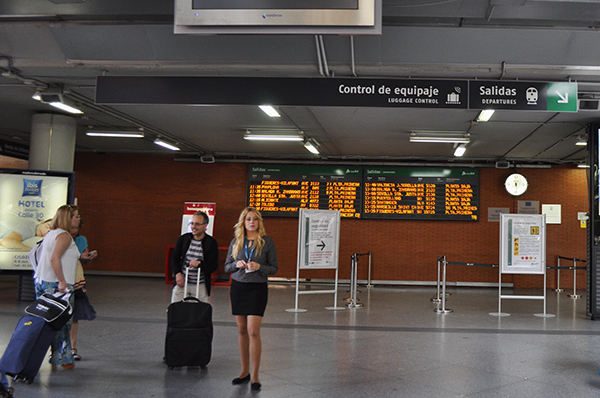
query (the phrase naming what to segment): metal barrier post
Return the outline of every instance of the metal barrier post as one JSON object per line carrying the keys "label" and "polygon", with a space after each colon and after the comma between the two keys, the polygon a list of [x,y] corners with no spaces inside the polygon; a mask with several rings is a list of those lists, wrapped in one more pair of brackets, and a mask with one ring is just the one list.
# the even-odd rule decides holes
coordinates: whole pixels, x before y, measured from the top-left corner
{"label": "metal barrier post", "polygon": [[431,301],[435,303],[439,303],[443,300],[440,299],[440,286],[441,280],[440,282],[441,263],[441,259],[442,258],[438,257],[437,266],[437,290],[436,297],[432,298],[431,297]]}
{"label": "metal barrier post", "polygon": [[352,259],[351,278],[351,287],[350,291],[351,295],[350,299],[346,306],[350,308],[359,308],[363,306],[363,304],[357,302],[357,271],[358,257],[357,253],[354,253],[351,258]]}
{"label": "metal barrier post", "polygon": [[558,266],[557,273],[557,278],[556,289],[553,290],[556,292],[561,292],[564,290],[560,288],[560,257],[558,254],[557,259],[557,268]]}
{"label": "metal barrier post", "polygon": [[442,294],[442,308],[440,309],[434,309],[434,313],[435,312],[439,314],[445,314],[453,312],[453,310],[451,309],[446,309],[445,307],[446,295],[445,293],[446,289],[446,281],[447,267],[446,254],[445,256],[444,254],[442,264],[443,262],[443,273]]}
{"label": "metal barrier post", "polygon": [[571,295],[567,295],[567,297],[574,299],[578,299],[582,297],[581,295],[576,294],[576,276],[577,266],[576,268],[577,259],[575,258],[573,258],[573,294]]}
{"label": "metal barrier post", "polygon": [[368,254],[369,261],[368,266],[368,281],[367,288],[371,288],[372,287],[371,280],[371,251],[369,251]]}

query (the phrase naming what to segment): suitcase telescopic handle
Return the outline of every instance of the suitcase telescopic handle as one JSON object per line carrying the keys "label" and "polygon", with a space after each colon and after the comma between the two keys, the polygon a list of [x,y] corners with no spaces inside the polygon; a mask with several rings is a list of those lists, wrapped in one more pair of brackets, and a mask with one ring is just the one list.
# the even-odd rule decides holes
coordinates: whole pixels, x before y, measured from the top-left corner
{"label": "suitcase telescopic handle", "polygon": [[[184,301],[187,296],[188,279],[189,269],[189,265],[185,270],[185,274],[184,293]],[[196,280],[196,299],[199,295],[200,277],[200,275],[201,270],[198,266],[198,274]]]}

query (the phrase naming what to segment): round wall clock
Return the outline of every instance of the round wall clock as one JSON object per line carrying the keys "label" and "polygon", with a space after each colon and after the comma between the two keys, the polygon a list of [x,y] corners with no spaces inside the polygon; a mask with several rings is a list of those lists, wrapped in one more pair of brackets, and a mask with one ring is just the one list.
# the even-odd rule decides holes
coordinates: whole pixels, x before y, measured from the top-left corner
{"label": "round wall clock", "polygon": [[514,173],[507,177],[505,181],[505,188],[508,193],[514,196],[519,196],[526,192],[528,186],[528,182],[526,178],[522,175],[518,173]]}

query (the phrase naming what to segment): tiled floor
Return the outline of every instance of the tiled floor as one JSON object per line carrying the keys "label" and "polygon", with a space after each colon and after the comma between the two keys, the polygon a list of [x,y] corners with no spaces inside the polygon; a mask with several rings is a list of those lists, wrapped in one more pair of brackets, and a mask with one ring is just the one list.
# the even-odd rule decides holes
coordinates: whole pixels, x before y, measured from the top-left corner
{"label": "tiled floor", "polygon": [[[90,297],[99,314],[95,321],[81,323],[78,347],[83,359],[73,370],[51,371],[49,364],[44,362],[39,376],[32,385],[15,384],[17,398],[55,397],[59,398],[132,397],[315,397],[319,398],[378,397],[600,397],[600,324],[585,317],[585,296],[577,301],[566,297],[569,292],[557,293],[548,290],[547,313],[557,317],[543,318],[532,315],[543,312],[541,300],[502,300],[502,312],[511,313],[507,318],[488,315],[498,310],[498,290],[493,288],[451,288],[446,307],[454,309],[453,313],[442,315],[432,311],[437,307],[429,300],[436,294],[433,287],[362,287],[359,296],[364,308],[329,311],[324,308],[333,306],[333,294],[300,295],[299,307],[309,310],[303,314],[284,311],[294,307],[294,285],[270,284],[269,303],[262,328],[263,352],[261,371],[262,392],[250,392],[249,385],[231,386],[231,379],[238,375],[239,365],[236,327],[229,308],[228,287],[215,287],[210,301],[214,307],[215,334],[212,359],[208,367],[169,370],[162,362],[170,286],[157,278],[88,276]],[[17,301],[15,277],[0,276],[0,351],[4,351],[14,328],[27,303]],[[339,298],[348,297],[347,286],[339,289]],[[517,294],[543,294],[539,290]],[[506,288],[502,294],[514,293]],[[341,298],[336,306],[344,306]],[[319,291],[323,286],[311,286]]]}

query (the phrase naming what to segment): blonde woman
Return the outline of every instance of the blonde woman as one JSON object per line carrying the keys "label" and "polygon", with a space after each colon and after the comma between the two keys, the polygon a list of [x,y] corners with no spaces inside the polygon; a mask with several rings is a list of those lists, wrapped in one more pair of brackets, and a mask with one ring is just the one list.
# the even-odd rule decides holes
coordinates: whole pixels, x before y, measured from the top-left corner
{"label": "blonde woman", "polygon": [[[76,269],[80,253],[71,235],[72,228],[79,227],[80,217],[77,206],[71,205],[62,205],[57,211],[50,224],[50,230],[45,236],[40,259],[34,276],[36,293],[38,298],[44,293],[65,292],[74,288]],[[71,348],[70,334],[71,324],[71,319],[57,334],[52,345],[52,355],[50,361],[54,370],[59,365],[68,370],[75,366]],[[87,259],[89,255],[81,255],[81,258]],[[71,294],[70,300],[72,306],[74,298]]]}
{"label": "blonde woman", "polygon": [[230,244],[225,265],[225,272],[231,273],[231,281],[230,296],[232,313],[235,317],[238,328],[238,336],[241,364],[241,371],[238,377],[232,380],[232,384],[237,385],[251,381],[251,390],[260,390],[259,371],[262,347],[260,332],[261,323],[266,308],[268,296],[268,275],[275,275],[278,270],[277,253],[273,240],[266,235],[262,217],[256,209],[247,206],[242,212],[237,223],[234,227],[235,237]]}

